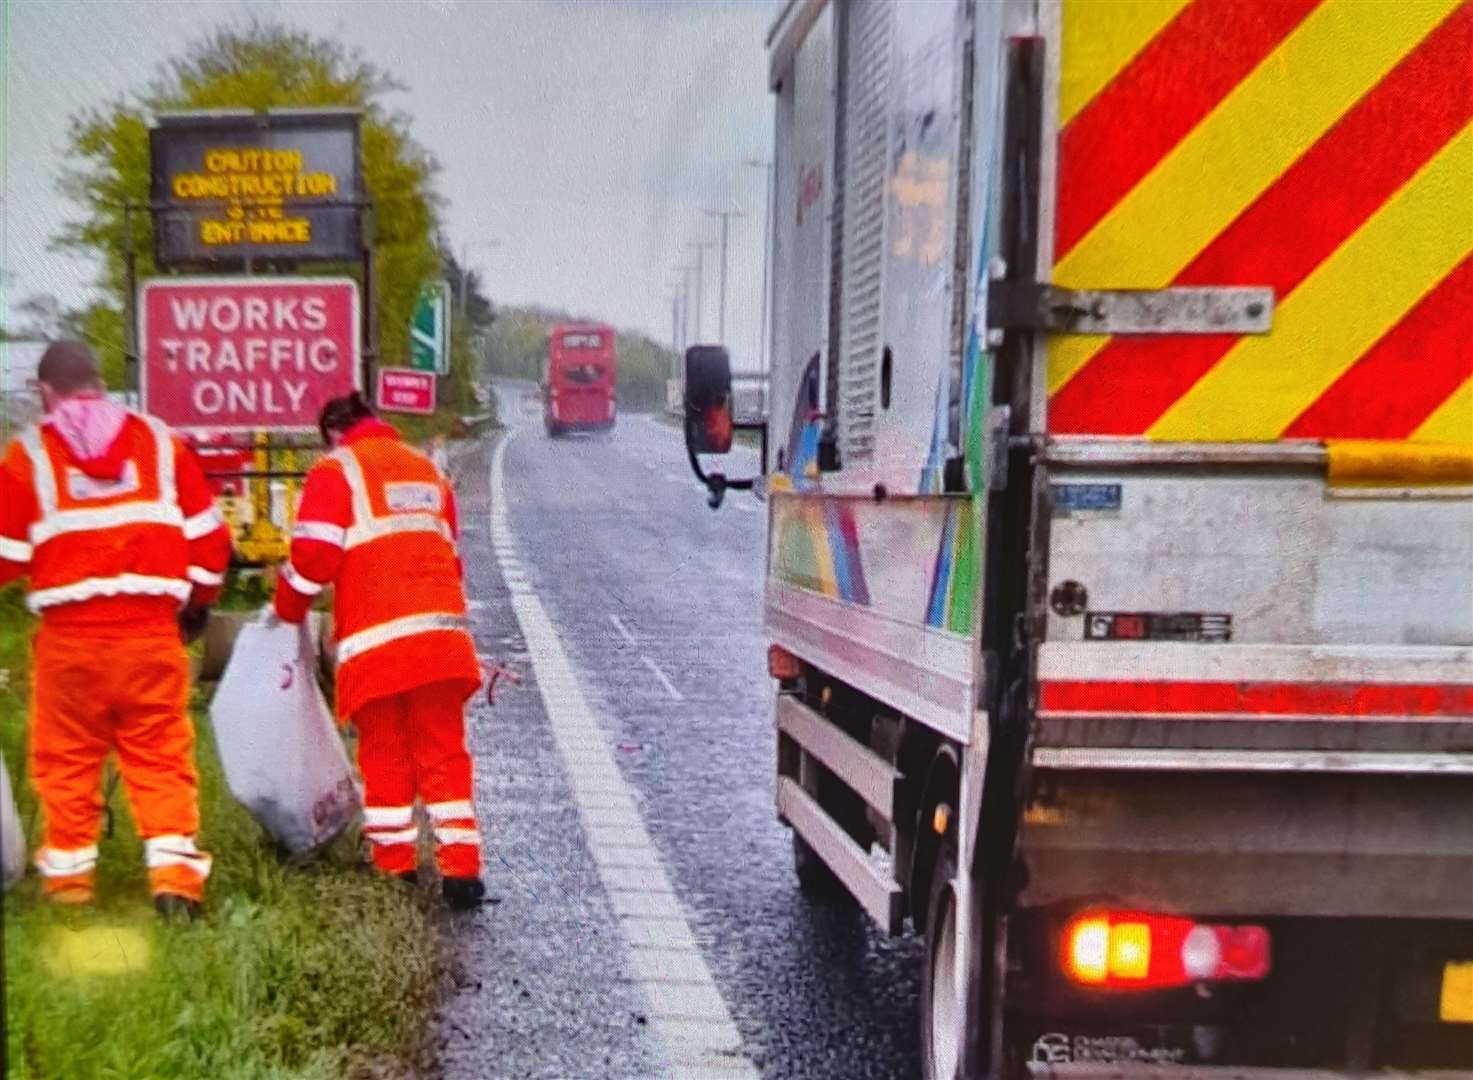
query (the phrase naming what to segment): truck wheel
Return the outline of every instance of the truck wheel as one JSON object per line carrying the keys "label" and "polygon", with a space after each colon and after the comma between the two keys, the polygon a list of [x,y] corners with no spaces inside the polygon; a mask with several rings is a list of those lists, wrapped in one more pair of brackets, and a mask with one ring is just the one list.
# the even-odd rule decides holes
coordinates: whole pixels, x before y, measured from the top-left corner
{"label": "truck wheel", "polygon": [[955,1080],[959,1068],[964,1037],[962,1007],[957,988],[958,976],[956,957],[958,909],[952,883],[957,867],[957,854],[953,843],[947,840],[938,853],[930,884],[920,1014],[923,1076],[926,1080]]}
{"label": "truck wheel", "polygon": [[828,901],[841,901],[848,898],[847,890],[829,868],[795,830],[792,831],[792,843],[795,872],[802,892],[813,899]]}

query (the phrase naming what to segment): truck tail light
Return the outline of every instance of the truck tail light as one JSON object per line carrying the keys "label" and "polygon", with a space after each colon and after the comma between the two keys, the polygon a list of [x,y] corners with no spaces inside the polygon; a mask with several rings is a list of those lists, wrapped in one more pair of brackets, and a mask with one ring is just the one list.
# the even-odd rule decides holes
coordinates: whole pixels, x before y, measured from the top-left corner
{"label": "truck tail light", "polygon": [[801,674],[801,664],[797,657],[780,646],[771,644],[767,653],[769,675],[773,678],[781,680],[790,680],[797,679]]}
{"label": "truck tail light", "polygon": [[1132,911],[1094,910],[1072,918],[1066,925],[1062,939],[1061,965],[1069,978],[1080,985],[1122,989],[1157,989],[1203,982],[1256,981],[1266,978],[1271,968],[1270,935],[1265,927],[1201,924],[1187,918]]}

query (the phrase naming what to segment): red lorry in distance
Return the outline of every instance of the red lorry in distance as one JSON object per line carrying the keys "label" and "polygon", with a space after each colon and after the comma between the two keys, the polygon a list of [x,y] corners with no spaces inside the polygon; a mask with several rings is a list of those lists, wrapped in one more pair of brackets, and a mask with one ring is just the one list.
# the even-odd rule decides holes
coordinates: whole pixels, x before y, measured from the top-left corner
{"label": "red lorry in distance", "polygon": [[614,426],[616,418],[617,359],[613,327],[594,324],[558,324],[549,330],[547,359],[542,382],[545,427],[551,437],[570,431],[607,430]]}

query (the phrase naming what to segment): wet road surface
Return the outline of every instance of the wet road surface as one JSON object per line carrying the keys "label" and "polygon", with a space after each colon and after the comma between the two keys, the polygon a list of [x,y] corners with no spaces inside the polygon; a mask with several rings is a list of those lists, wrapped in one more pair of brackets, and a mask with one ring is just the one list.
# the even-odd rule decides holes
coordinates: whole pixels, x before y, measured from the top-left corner
{"label": "wet road surface", "polygon": [[[465,530],[462,545],[479,649],[524,673],[525,684],[473,709],[470,725],[489,885],[503,903],[457,920],[457,988],[442,1013],[440,1054],[446,1077],[906,1077],[918,1072],[915,1012],[920,946],[914,938],[889,939],[855,909],[817,905],[800,893],[791,866],[790,833],[775,820],[772,803],[774,740],[760,605],[765,515],[751,494],[735,493],[713,514],[689,472],[677,429],[653,416],[624,414],[612,434],[548,439],[529,386],[500,386],[503,423],[499,486],[505,503],[493,524],[490,444],[462,450],[455,468]],[[755,454],[742,451],[722,467],[734,477],[754,466]]]}

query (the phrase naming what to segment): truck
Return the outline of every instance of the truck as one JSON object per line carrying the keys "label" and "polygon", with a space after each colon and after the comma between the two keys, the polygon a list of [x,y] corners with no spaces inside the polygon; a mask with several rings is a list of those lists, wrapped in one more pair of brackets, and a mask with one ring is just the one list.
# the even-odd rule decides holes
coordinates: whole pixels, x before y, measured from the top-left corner
{"label": "truck", "polygon": [[542,383],[545,429],[551,438],[572,431],[599,431],[612,429],[616,422],[617,374],[616,333],[606,324],[556,324],[549,329],[547,358]]}
{"label": "truck", "polygon": [[692,464],[718,506],[728,488],[752,487],[767,503],[764,609],[774,701],[776,816],[791,827],[796,880],[815,902],[857,905],[889,932],[923,937],[919,1053],[924,1077],[1277,1080],[1363,1076],[1473,1076],[1473,152],[1473,4],[1451,0],[943,0],[788,0],[767,38],[775,127],[768,444],[760,475],[728,478],[712,464],[732,443],[730,358],[718,345],[685,353],[684,430]]}

